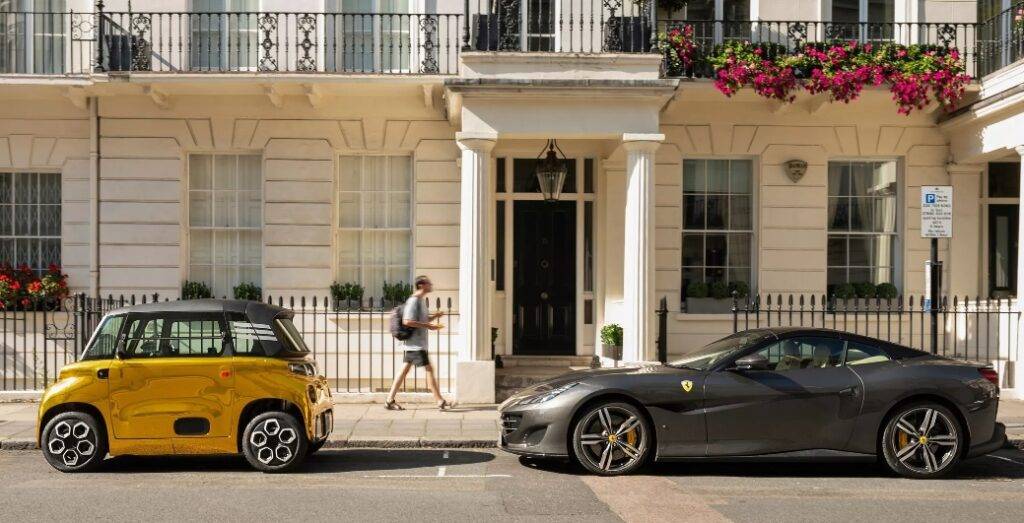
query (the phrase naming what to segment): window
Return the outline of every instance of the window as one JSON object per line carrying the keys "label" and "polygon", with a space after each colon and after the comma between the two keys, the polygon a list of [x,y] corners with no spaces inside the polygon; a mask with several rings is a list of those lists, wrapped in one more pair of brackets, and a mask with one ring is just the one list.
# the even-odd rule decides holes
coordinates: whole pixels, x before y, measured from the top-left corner
{"label": "window", "polygon": [[[190,57],[192,69],[204,71],[227,71],[254,70],[262,48],[258,29],[260,0],[192,0],[191,30]],[[275,52],[271,51],[272,56],[277,57]],[[277,22],[282,23],[283,17]],[[287,30],[282,27],[280,31]]]}
{"label": "window", "polygon": [[133,358],[216,356],[222,354],[224,337],[220,319],[213,315],[199,315],[181,319],[159,318],[137,318],[132,321],[128,333],[127,353]]}
{"label": "window", "polygon": [[750,0],[693,0],[687,2],[681,10],[676,12],[680,15],[671,18],[693,22],[710,21],[718,21],[722,23],[710,24],[694,23],[694,29],[697,40],[705,40],[709,37],[713,37],[715,41],[720,42],[724,39],[751,39],[751,25],[747,23],[750,19]]}
{"label": "window", "polygon": [[261,284],[262,219],[262,196],[261,157],[256,155],[217,154],[213,155],[192,155],[189,159],[189,279],[203,282],[210,286],[215,296],[233,296],[232,288],[243,282]]}
{"label": "window", "polygon": [[22,73],[51,74],[64,72],[65,58],[65,32],[70,30],[65,0],[0,0],[0,72],[9,73]]}
{"label": "window", "polygon": [[876,346],[864,343],[854,342],[847,343],[846,361],[846,365],[862,365],[881,362],[890,361],[888,354],[883,350]]}
{"label": "window", "polygon": [[40,274],[51,264],[61,265],[61,179],[59,173],[0,173],[0,263],[8,263],[13,266],[27,265]]}
{"label": "window", "polygon": [[752,278],[753,224],[753,164],[751,160],[719,160],[687,159],[683,165],[682,289],[684,297],[690,284],[696,282],[709,284],[720,282],[728,284],[742,282],[750,286]]}
{"label": "window", "polygon": [[326,44],[327,70],[350,72],[409,72],[413,48],[411,24],[420,22],[419,17],[410,17],[410,0],[327,0],[325,10],[328,14],[326,18],[326,33],[331,41]]}
{"label": "window", "polygon": [[125,315],[117,315],[107,317],[99,328],[90,346],[86,350],[82,360],[107,359],[112,358],[117,344],[117,338],[125,319]]}
{"label": "window", "polygon": [[888,40],[893,38],[895,17],[895,0],[832,0],[830,36],[834,38],[846,38],[867,41]]}
{"label": "window", "polygon": [[828,183],[828,212],[827,281],[829,294],[838,285],[848,283],[895,283],[895,267],[899,243],[897,212],[898,192],[896,161],[829,162]]}
{"label": "window", "polygon": [[338,281],[344,283],[357,283],[363,286],[366,297],[381,296],[384,283],[411,282],[411,159],[407,156],[342,156],[340,163],[338,206]]}
{"label": "window", "polygon": [[813,368],[822,368],[837,367],[841,365],[844,345],[842,340],[830,338],[800,337],[783,340],[771,345],[757,352],[766,357],[769,363],[769,369],[779,371]]}
{"label": "window", "polygon": [[277,340],[268,324],[252,324],[244,313],[227,313],[226,315],[233,345],[233,354],[259,356],[266,355],[260,340],[270,341]]}

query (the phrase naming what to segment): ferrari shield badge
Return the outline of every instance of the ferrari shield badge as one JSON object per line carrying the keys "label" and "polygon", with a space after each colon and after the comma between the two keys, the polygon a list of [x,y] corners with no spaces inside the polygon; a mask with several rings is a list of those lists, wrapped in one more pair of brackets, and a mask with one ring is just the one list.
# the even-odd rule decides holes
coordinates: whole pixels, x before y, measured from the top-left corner
{"label": "ferrari shield badge", "polygon": [[693,388],[693,382],[690,380],[685,380],[681,381],[681,386],[684,392],[690,392]]}

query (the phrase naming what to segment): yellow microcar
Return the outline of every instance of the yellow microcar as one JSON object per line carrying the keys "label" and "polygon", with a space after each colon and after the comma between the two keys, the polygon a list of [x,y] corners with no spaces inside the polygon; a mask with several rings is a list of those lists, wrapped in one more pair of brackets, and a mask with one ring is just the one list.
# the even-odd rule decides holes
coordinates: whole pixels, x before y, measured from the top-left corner
{"label": "yellow microcar", "polygon": [[326,379],[318,374],[318,369],[293,322],[291,310],[253,301],[223,300],[190,300],[146,304],[113,311],[103,318],[78,362],[62,368],[56,382],[47,388],[41,400],[38,417],[38,442],[47,461],[58,470],[69,472],[93,470],[109,455],[193,455],[242,453],[252,466],[267,473],[295,468],[304,458],[324,445],[333,427],[332,400]]}

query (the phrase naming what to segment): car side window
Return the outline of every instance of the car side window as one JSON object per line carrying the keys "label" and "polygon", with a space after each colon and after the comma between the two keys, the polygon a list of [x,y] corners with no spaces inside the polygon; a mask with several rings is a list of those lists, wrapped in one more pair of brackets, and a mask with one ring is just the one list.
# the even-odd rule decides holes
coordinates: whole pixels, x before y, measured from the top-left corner
{"label": "car side window", "polygon": [[226,314],[233,344],[233,353],[237,355],[262,356],[266,355],[259,338],[265,335],[261,333],[262,328],[251,323],[244,313],[230,312]]}
{"label": "car side window", "polygon": [[133,358],[185,357],[217,356],[223,353],[224,338],[221,320],[215,315],[196,315],[198,316],[175,318],[136,318],[132,320],[128,332],[127,353]]}
{"label": "car side window", "polygon": [[865,343],[851,341],[847,344],[846,361],[846,365],[862,365],[883,362],[892,360],[884,350],[877,346]]}
{"label": "car side window", "polygon": [[811,368],[820,368],[837,367],[841,365],[843,352],[844,342],[838,339],[822,337],[797,337],[782,340],[758,351],[762,355],[768,360],[770,370],[782,371]]}

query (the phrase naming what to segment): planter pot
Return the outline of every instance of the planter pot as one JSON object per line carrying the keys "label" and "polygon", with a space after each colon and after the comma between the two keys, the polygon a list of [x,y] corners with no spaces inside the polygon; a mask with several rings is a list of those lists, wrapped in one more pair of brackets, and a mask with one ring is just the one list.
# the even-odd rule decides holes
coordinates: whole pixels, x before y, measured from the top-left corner
{"label": "planter pot", "polygon": [[622,359],[622,346],[617,346],[602,344],[602,356],[608,358],[612,359],[617,361]]}
{"label": "planter pot", "polygon": [[731,314],[734,302],[732,298],[686,298],[686,312],[690,313],[705,314]]}

